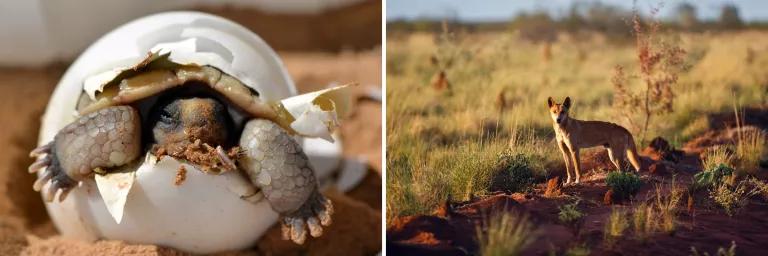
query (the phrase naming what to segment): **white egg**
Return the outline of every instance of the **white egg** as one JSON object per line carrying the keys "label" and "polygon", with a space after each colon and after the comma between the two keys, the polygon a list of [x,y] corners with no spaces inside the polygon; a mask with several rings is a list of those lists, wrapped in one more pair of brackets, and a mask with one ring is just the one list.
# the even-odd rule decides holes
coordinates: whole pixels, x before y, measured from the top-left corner
{"label": "white egg", "polygon": [[[249,181],[235,173],[230,172],[223,175],[207,175],[184,163],[187,170],[186,180],[179,186],[172,185],[180,163],[172,158],[164,158],[155,165],[144,165],[136,173],[136,181],[129,193],[122,220],[118,225],[107,210],[93,179],[88,177],[62,202],[47,203],[46,207],[55,225],[64,237],[86,240],[107,239],[119,239],[134,243],[148,243],[167,246],[190,252],[203,253],[242,249],[253,245],[266,230],[276,223],[278,217],[265,200],[255,204],[241,199],[228,189],[233,185]],[[262,99],[275,101],[295,95],[297,90],[276,53],[259,37],[244,27],[222,18],[198,12],[170,12],[144,17],[117,28],[104,36],[88,48],[69,68],[56,88],[44,115],[39,140],[40,146],[51,141],[59,130],[77,118],[74,114],[79,96],[85,91],[99,89],[85,87],[88,77],[137,64],[152,50],[172,48],[170,57],[174,62],[213,66],[230,75],[259,92]],[[339,140],[335,143],[313,140],[303,144],[321,180],[327,178],[338,165],[341,151]]]}

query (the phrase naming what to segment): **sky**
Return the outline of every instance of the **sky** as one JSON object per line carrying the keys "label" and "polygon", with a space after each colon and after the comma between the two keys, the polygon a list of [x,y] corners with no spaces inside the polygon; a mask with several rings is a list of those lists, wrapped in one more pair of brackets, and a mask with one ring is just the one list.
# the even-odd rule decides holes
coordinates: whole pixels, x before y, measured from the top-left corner
{"label": "sky", "polygon": [[[388,21],[403,19],[411,20],[423,18],[432,19],[455,19],[474,22],[483,21],[503,21],[508,20],[522,12],[546,11],[554,16],[562,16],[568,13],[571,4],[575,2],[588,3],[598,2],[621,7],[631,11],[634,2],[630,0],[593,0],[579,1],[557,0],[415,0],[386,0],[386,16]],[[748,21],[768,21],[768,0],[712,0],[702,1],[666,0],[659,14],[660,18],[669,18],[674,14],[677,6],[682,3],[687,2],[696,6],[699,19],[716,19],[719,15],[720,7],[726,4],[734,4],[739,8],[741,19]],[[637,0],[637,5],[643,14],[648,14],[650,9],[657,6],[660,1],[656,0]]]}

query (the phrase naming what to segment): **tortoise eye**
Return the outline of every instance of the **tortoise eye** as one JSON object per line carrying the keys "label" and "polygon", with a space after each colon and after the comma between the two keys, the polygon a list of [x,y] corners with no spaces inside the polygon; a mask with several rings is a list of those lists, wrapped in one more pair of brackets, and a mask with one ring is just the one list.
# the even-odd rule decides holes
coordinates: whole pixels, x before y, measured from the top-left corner
{"label": "tortoise eye", "polygon": [[174,124],[178,122],[179,120],[179,112],[177,106],[173,105],[169,105],[168,107],[164,108],[160,111],[160,118],[162,122],[169,124]]}
{"label": "tortoise eye", "polygon": [[160,115],[161,119],[166,122],[169,122],[173,120],[173,116],[169,112],[165,111],[162,111]]}

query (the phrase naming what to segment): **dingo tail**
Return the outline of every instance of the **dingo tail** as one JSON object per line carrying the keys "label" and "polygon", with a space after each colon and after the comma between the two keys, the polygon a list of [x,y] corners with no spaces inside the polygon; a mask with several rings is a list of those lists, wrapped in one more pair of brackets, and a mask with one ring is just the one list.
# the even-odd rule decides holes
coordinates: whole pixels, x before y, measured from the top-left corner
{"label": "dingo tail", "polygon": [[629,160],[631,164],[635,169],[638,173],[640,171],[640,167],[641,167],[639,159],[639,156],[636,149],[636,145],[632,137],[630,135],[627,151],[627,157]]}

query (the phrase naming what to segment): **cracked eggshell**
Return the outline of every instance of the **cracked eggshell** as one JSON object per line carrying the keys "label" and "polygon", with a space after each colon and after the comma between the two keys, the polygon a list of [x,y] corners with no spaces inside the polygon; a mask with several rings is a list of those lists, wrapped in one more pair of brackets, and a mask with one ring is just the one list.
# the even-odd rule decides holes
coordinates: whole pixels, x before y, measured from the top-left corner
{"label": "cracked eggshell", "polygon": [[[74,189],[64,202],[46,203],[46,207],[55,225],[64,237],[90,241],[98,239],[119,239],[134,243],[151,243],[197,253],[207,253],[245,248],[254,244],[263,233],[277,221],[278,216],[264,200],[254,204],[241,199],[227,188],[247,180],[235,172],[218,176],[204,174],[192,166],[186,165],[186,179],[179,187],[172,184],[181,163],[171,159],[164,159],[152,166],[142,166],[136,174],[136,180],[129,193],[122,221],[118,225],[108,212],[92,178],[87,179]],[[167,50],[164,46],[183,45],[183,50],[171,51],[173,61],[214,66],[258,91],[264,100],[275,101],[296,95],[296,89],[277,54],[259,37],[247,29],[226,19],[198,12],[172,12],[147,16],[124,25],[108,33],[88,48],[69,68],[57,86],[44,114],[38,145],[52,141],[57,132],[75,119],[75,109],[78,98],[84,91],[86,78],[113,70],[134,65],[143,59],[150,50]],[[322,166],[317,172],[321,179],[330,174],[331,165],[316,162],[312,164]],[[305,148],[312,160],[314,152],[328,152],[317,148],[317,143],[304,143]],[[340,143],[321,145],[336,148],[336,159],[340,153]],[[321,155],[320,159],[333,162],[334,156]]]}

